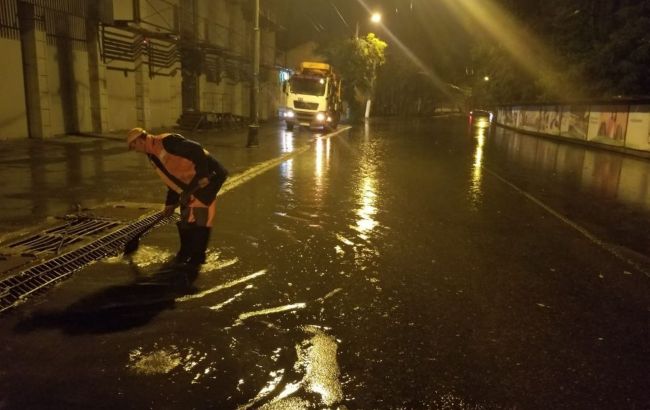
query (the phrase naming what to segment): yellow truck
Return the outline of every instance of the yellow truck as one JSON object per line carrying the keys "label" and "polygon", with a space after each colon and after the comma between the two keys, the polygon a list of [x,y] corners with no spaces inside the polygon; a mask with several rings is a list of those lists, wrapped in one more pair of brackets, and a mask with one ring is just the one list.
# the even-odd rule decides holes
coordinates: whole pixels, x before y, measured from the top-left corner
{"label": "yellow truck", "polygon": [[298,70],[283,85],[283,91],[286,95],[286,106],[282,115],[286,123],[287,130],[293,130],[294,126],[299,125],[311,128],[322,128],[328,130],[335,130],[340,120],[342,107],[341,96],[341,79],[334,71],[330,64],[319,62],[302,62]]}

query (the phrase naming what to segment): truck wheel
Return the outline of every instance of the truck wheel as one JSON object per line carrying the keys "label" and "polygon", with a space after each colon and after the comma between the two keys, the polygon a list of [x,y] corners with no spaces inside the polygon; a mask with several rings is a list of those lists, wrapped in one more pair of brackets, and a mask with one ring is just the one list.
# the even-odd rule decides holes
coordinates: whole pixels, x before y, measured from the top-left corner
{"label": "truck wheel", "polygon": [[286,130],[288,131],[292,131],[294,128],[294,124],[292,123],[287,123],[286,126]]}

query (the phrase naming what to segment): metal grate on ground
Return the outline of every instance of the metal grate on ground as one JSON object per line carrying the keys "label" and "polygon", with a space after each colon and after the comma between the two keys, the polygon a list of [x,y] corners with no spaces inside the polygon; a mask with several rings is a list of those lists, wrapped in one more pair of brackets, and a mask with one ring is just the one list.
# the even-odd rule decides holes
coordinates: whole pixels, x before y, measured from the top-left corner
{"label": "metal grate on ground", "polygon": [[76,218],[70,221],[65,225],[54,227],[16,242],[6,245],[5,249],[11,253],[32,256],[40,256],[50,253],[58,253],[62,249],[89,237],[117,227],[121,224],[116,221],[92,218],[93,217],[85,217],[81,218]]}
{"label": "metal grate on ground", "polygon": [[[160,211],[152,215],[142,218],[133,223],[108,234],[90,243],[22,271],[15,275],[0,281],[0,312],[4,312],[20,303],[34,293],[68,277],[73,273],[88,264],[105,257],[122,253],[126,244],[135,238],[143,235],[156,226],[168,223],[176,219],[176,216],[164,217]],[[86,229],[93,230],[87,225],[83,227],[77,224],[75,228],[80,232]],[[31,237],[24,240],[28,241]]]}

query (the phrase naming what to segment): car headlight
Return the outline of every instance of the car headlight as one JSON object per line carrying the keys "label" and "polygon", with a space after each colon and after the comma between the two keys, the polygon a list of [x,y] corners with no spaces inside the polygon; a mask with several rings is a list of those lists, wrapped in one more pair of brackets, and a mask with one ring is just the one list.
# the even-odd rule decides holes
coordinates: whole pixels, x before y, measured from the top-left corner
{"label": "car headlight", "polygon": [[326,117],[324,113],[319,112],[318,114],[317,112],[316,119],[318,121],[324,121]]}
{"label": "car headlight", "polygon": [[295,115],[296,114],[292,111],[286,111],[285,113],[285,117],[289,118],[293,118]]}

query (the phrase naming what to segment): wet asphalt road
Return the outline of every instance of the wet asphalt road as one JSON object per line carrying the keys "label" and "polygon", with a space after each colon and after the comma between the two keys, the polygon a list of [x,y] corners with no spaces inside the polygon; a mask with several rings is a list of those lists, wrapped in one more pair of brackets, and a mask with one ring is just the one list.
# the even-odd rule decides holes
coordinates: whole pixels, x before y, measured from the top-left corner
{"label": "wet asphalt road", "polygon": [[[41,298],[27,303],[1,319],[0,409],[42,408],[225,409],[243,408],[458,409],[650,408],[648,378],[650,281],[645,270],[650,204],[642,177],[623,177],[648,172],[648,162],[474,126],[459,118],[421,121],[380,121],[313,142],[313,147],[220,197],[209,262],[198,274],[165,265],[177,248],[174,226],[162,227],[146,237],[132,260],[117,258],[91,265]],[[291,152],[294,141],[312,137],[303,131],[283,134],[283,151]],[[593,165],[606,162],[606,171],[592,172]]]}

